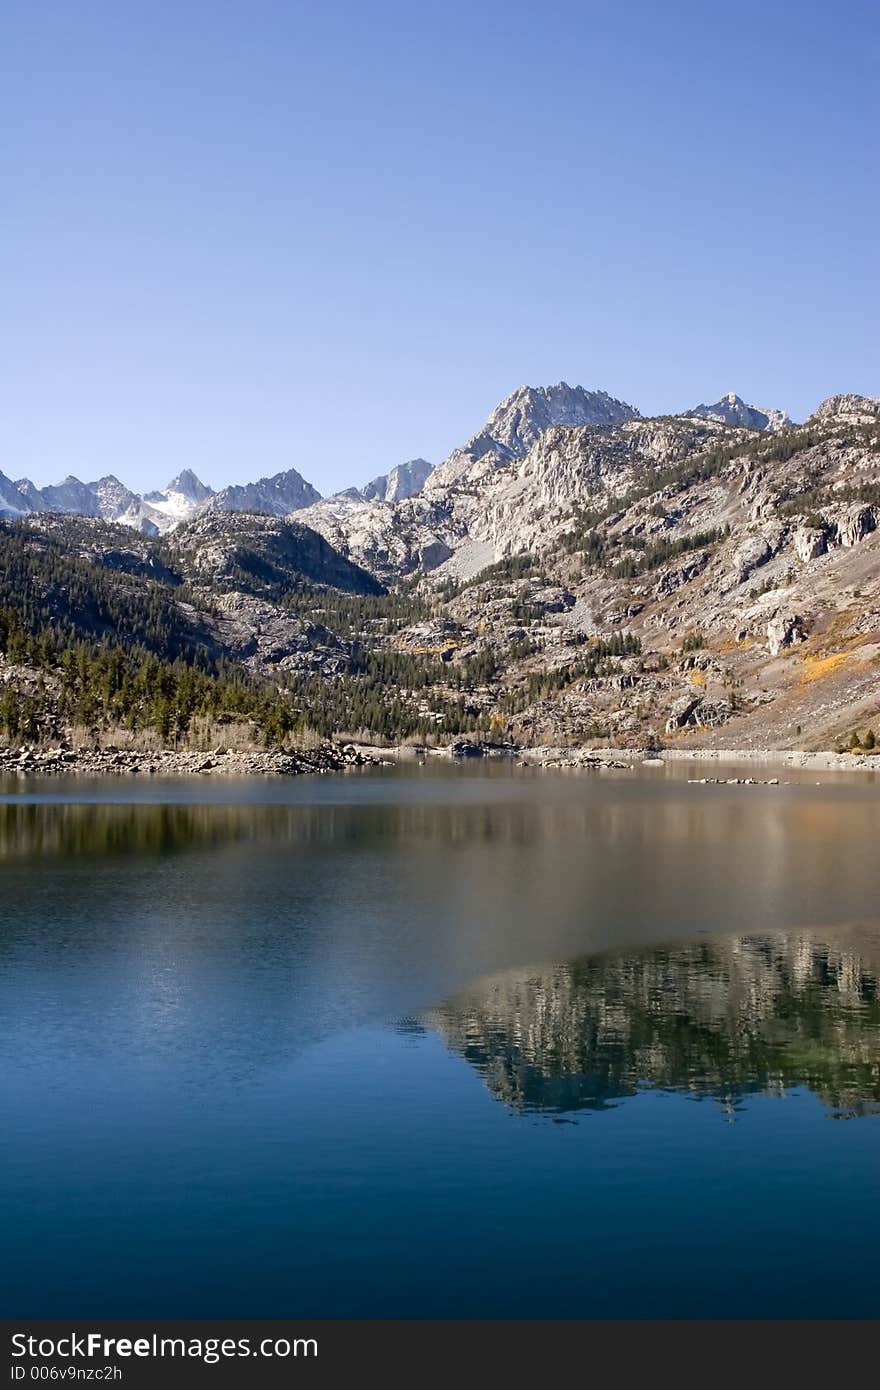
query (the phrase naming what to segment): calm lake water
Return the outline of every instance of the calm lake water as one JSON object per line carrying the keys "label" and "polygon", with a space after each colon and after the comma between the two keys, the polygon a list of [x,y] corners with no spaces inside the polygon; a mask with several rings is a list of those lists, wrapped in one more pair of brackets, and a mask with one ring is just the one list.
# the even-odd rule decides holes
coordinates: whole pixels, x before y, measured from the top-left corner
{"label": "calm lake water", "polygon": [[18,1317],[451,1316],[876,1316],[880,1310],[880,913],[877,902],[880,783],[825,774],[783,787],[690,787],[683,767],[612,774],[431,767],[286,782],[26,783],[0,785],[0,1232],[0,1312]]}

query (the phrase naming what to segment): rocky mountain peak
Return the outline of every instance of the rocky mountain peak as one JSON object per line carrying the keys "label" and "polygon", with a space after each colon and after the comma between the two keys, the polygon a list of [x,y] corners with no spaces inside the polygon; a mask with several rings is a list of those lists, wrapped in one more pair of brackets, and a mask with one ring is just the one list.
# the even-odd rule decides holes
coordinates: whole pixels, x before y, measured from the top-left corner
{"label": "rocky mountain peak", "polygon": [[720,397],[718,401],[710,405],[702,404],[687,412],[689,416],[712,420],[732,425],[775,432],[791,423],[790,415],[783,410],[771,408],[765,409],[748,404],[734,392],[730,391]]}
{"label": "rocky mountain peak", "polygon": [[0,472],[0,517],[9,518],[19,518],[29,513],[33,508],[29,497],[20,489],[19,485]]}
{"label": "rocky mountain peak", "polygon": [[200,481],[192,470],[185,469],[167,485],[165,489],[145,494],[140,508],[134,508],[141,526],[146,521],[161,527],[166,517],[165,525],[175,524],[192,516],[203,503],[213,496],[212,490]]}
{"label": "rocky mountain peak", "polygon": [[301,510],[321,500],[321,494],[293,468],[269,477],[264,477],[251,484],[228,487],[210,497],[204,505],[210,510],[251,512],[274,516],[282,516]]}
{"label": "rocky mountain peak", "polygon": [[178,493],[196,502],[201,502],[212,494],[212,489],[201,481],[191,469],[185,469],[167,485],[166,492],[173,492]]}
{"label": "rocky mountain peak", "polygon": [[544,387],[521,386],[498,404],[480,431],[461,448],[454,451],[432,474],[425,490],[435,493],[456,482],[482,461],[503,463],[525,456],[546,430],[554,426],[574,426],[607,425],[641,418],[635,408],[601,391],[593,391],[562,382]]}
{"label": "rocky mountain peak", "polygon": [[139,501],[138,496],[128,488],[114,475],[108,475],[88,484],[89,490],[95,497],[99,514],[106,519],[115,520],[122,516],[127,510]]}
{"label": "rocky mountain peak", "polygon": [[868,397],[860,395],[843,393],[831,396],[822,402],[810,418],[811,421],[827,421],[834,418],[839,418],[847,423],[858,422],[867,423],[880,417],[880,397]]}
{"label": "rocky mountain peak", "polygon": [[593,391],[561,382],[547,387],[520,386],[497,406],[482,429],[465,447],[472,447],[488,437],[494,447],[500,446],[513,457],[521,457],[527,452],[545,430],[553,426],[579,426],[616,423],[622,420],[639,418],[639,411],[602,391]]}
{"label": "rocky mountain peak", "polygon": [[392,468],[389,473],[375,478],[361,490],[362,497],[368,501],[374,500],[396,502],[415,496],[420,492],[432,470],[432,465],[426,460],[420,457]]}

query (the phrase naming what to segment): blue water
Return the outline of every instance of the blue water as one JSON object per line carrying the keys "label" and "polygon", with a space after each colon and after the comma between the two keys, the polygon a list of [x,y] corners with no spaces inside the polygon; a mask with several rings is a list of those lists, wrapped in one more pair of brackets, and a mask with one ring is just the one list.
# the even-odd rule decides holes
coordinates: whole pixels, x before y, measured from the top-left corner
{"label": "blue water", "polygon": [[399,774],[242,784],[16,784],[0,801],[0,1061],[4,1110],[0,1144],[0,1311],[12,1317],[877,1316],[880,1257],[880,927],[875,918],[880,796],[871,782],[764,788],[689,787],[680,775],[573,775],[428,769]]}

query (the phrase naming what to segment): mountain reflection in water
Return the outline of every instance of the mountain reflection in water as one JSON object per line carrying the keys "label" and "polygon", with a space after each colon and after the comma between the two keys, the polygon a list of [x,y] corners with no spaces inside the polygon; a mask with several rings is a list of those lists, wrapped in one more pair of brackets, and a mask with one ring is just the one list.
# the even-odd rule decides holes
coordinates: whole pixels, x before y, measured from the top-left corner
{"label": "mountain reflection in water", "polygon": [[743,1096],[759,1092],[781,1095],[790,1088],[805,1087],[817,1095],[837,1118],[880,1111],[880,1004],[877,987],[880,947],[871,931],[854,927],[834,942],[806,933],[754,935],[585,957],[566,963],[505,972],[472,985],[424,1015],[424,1022],[480,1073],[491,1093],[515,1111],[561,1115],[582,1110],[600,1111],[645,1088],[665,1089],[719,1101],[733,1112]]}

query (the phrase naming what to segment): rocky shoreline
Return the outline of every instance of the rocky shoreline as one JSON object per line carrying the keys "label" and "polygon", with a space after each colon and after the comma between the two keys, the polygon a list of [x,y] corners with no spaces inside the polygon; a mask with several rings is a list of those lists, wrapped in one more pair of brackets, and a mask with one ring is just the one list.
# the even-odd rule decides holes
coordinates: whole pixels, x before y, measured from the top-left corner
{"label": "rocky shoreline", "polygon": [[865,772],[874,773],[880,772],[880,760],[868,754],[840,753],[828,751],[780,750],[714,750],[677,750],[666,750],[660,755],[664,761],[701,762],[777,766],[793,770],[816,771]]}
{"label": "rocky shoreline", "polygon": [[[510,756],[520,764],[545,768],[576,768],[631,769],[640,766],[661,766],[667,763],[703,763],[758,766],[799,771],[880,772],[880,758],[864,753],[841,753],[823,751],[756,749],[645,749],[571,748],[552,746],[538,746],[531,748],[494,748],[487,746],[481,749],[483,756]],[[704,777],[693,781],[736,782],[757,782],[755,778]],[[760,781],[773,784],[772,777]],[[472,749],[467,756],[475,756]]]}
{"label": "rocky shoreline", "polygon": [[[313,749],[284,752],[216,748],[209,751],[174,749],[136,750],[110,746],[102,749],[30,746],[0,749],[0,777],[62,776],[91,777],[134,776],[159,777],[225,776],[234,777],[268,777],[334,773],[357,768],[388,766],[429,754],[456,762],[505,757],[519,765],[544,769],[633,770],[641,766],[660,767],[668,763],[706,763],[718,765],[742,765],[812,772],[880,772],[880,760],[864,754],[773,750],[718,750],[573,748],[545,746],[526,748],[468,743],[466,751],[456,746],[421,751],[408,748],[381,749],[361,744],[327,742]],[[777,784],[778,778],[704,776],[687,779],[694,784]]]}
{"label": "rocky shoreline", "polygon": [[[870,756],[847,753],[767,750],[678,750],[648,751],[533,749],[520,754],[521,761],[545,767],[572,767],[634,768],[641,766],[660,766],[670,763],[704,763],[795,771],[880,773],[880,760]],[[704,783],[775,784],[779,778],[732,777],[704,776],[688,780]]]}
{"label": "rocky shoreline", "polygon": [[197,775],[262,777],[330,773],[368,766],[387,764],[388,760],[352,744],[340,745],[325,743],[314,749],[291,752],[245,751],[219,748],[209,751],[163,749],[146,751],[110,747],[102,749],[74,749],[62,746],[43,749],[35,746],[0,749],[0,776],[59,776],[96,777],[119,776],[188,777]]}

